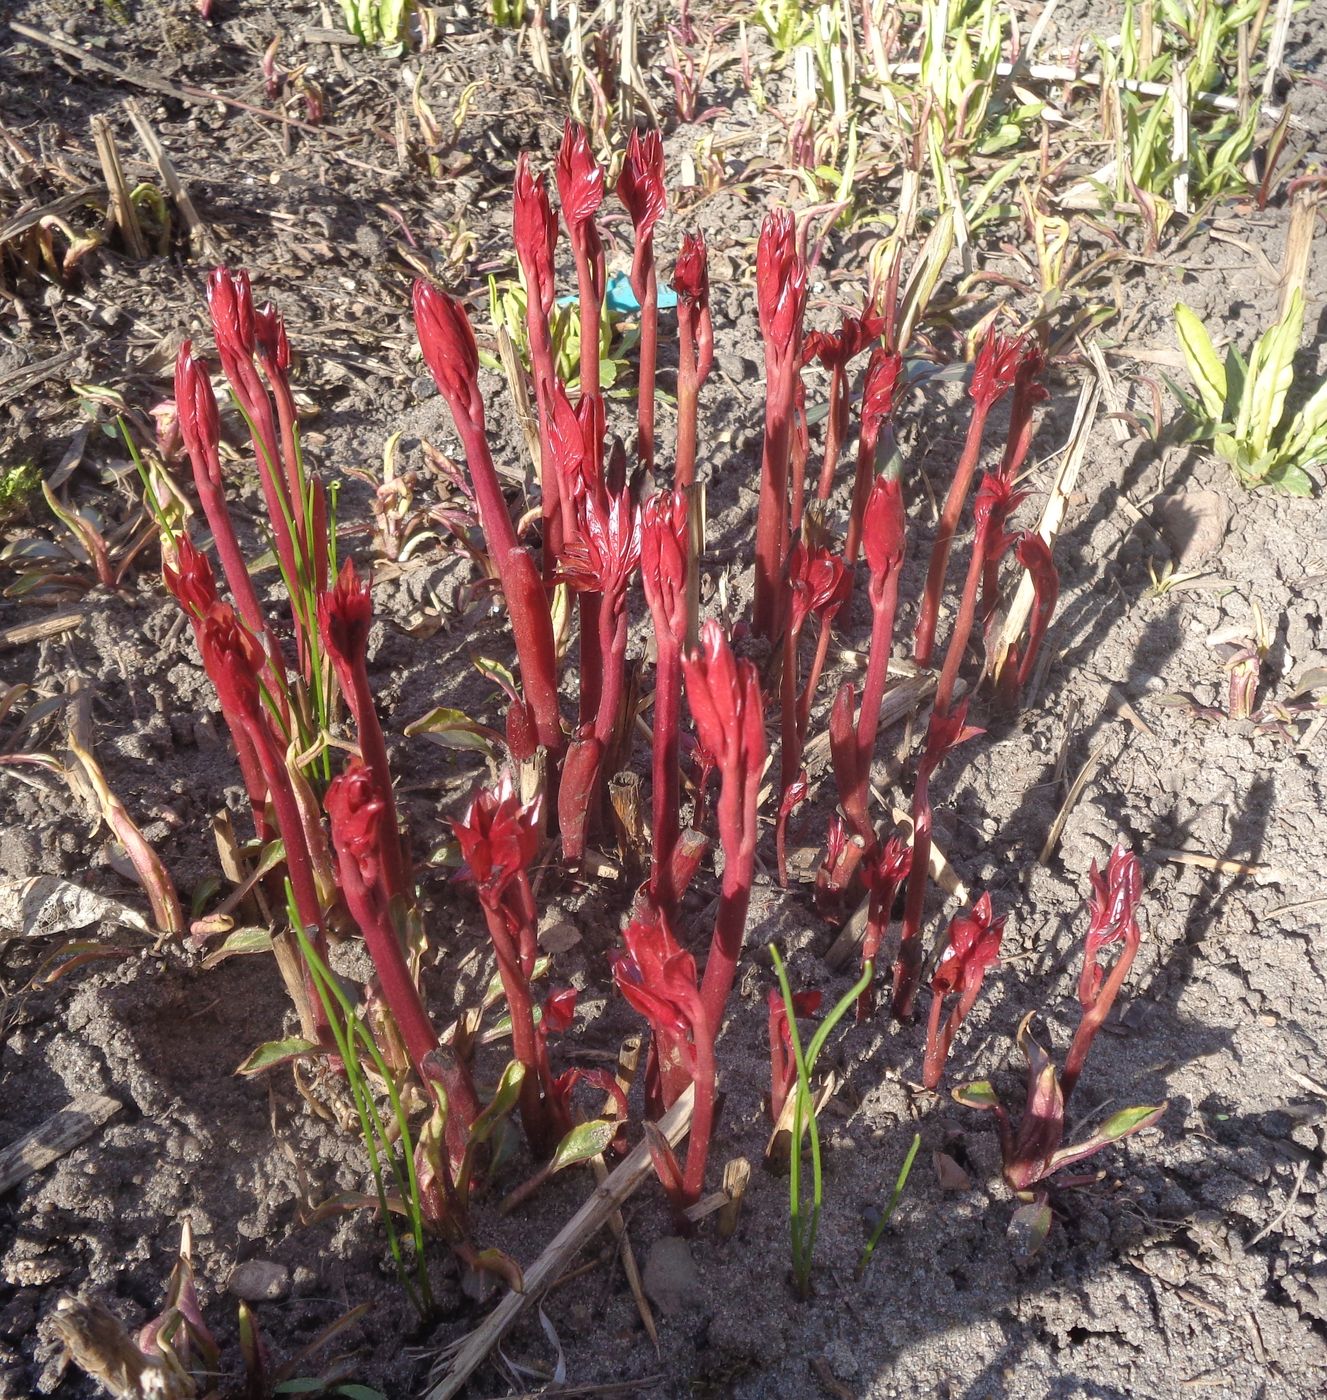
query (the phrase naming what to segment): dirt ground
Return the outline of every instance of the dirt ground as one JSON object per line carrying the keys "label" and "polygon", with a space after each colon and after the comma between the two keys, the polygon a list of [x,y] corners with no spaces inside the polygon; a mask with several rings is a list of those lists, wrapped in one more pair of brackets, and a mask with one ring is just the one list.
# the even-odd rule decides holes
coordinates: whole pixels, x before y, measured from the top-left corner
{"label": "dirt ground", "polygon": [[[1145,938],[1125,994],[1096,1046],[1071,1116],[1078,1131],[1125,1104],[1168,1102],[1159,1126],[1093,1160],[1100,1179],[1054,1192],[1055,1226],[1037,1256],[1020,1257],[991,1120],[921,1088],[918,1028],[868,1020],[830,1042],[839,1087],[824,1114],[826,1193],[812,1300],[789,1287],[786,1177],[756,1165],[735,1233],[720,1239],[712,1219],[682,1242],[653,1184],[633,1196],[626,1216],[658,1315],[659,1353],[645,1334],[611,1238],[592,1243],[593,1268],[556,1288],[471,1382],[471,1397],[536,1391],[562,1355],[567,1383],[622,1394],[757,1397],[1312,1397],[1327,1391],[1327,1062],[1327,855],[1322,730],[1311,714],[1264,726],[1195,716],[1175,695],[1220,707],[1226,681],[1212,635],[1261,612],[1273,632],[1259,697],[1289,702],[1302,675],[1327,664],[1327,530],[1321,501],[1242,492],[1225,466],[1107,409],[1151,412],[1151,385],[1177,372],[1171,308],[1183,298],[1221,338],[1247,343],[1275,315],[1288,221],[1280,196],[1265,210],[1227,202],[1153,253],[1121,225],[1124,255],[1077,296],[1115,306],[1098,334],[1122,401],[1102,406],[1056,554],[1063,589],[1037,694],[1015,720],[973,714],[987,728],[936,779],[936,842],[970,891],[988,890],[1008,922],[1001,961],[956,1044],[948,1083],[989,1075],[1012,1101],[1022,1093],[1013,1029],[1029,1009],[1058,1053],[1072,1034],[1089,865],[1124,840],[1146,869]],[[369,486],[394,431],[425,505],[447,496],[425,465],[422,442],[457,452],[450,421],[413,343],[408,286],[423,266],[473,297],[476,326],[487,325],[484,274],[512,275],[508,193],[516,151],[551,164],[566,109],[509,35],[448,6],[437,48],[393,57],[333,40],[327,7],[220,0],[209,23],[187,5],[21,0],[7,16],[128,71],[205,93],[190,102],[116,78],[43,44],[0,31],[0,120],[10,138],[0,223],[101,180],[88,122],[107,116],[133,183],[155,178],[123,109],[135,97],[185,180],[218,258],[246,268],[289,326],[311,458],[341,489],[341,548],[369,561]],[[49,1318],[62,1293],[96,1295],[134,1329],[155,1315],[187,1219],[204,1313],[223,1346],[224,1394],[238,1394],[237,1265],[274,1264],[255,1313],[278,1360],[360,1303],[370,1311],[305,1370],[345,1356],[344,1375],[393,1399],[420,1394],[439,1351],[474,1327],[494,1300],[464,1288],[441,1244],[430,1265],[440,1310],[425,1323],[411,1311],[370,1211],[305,1222],[320,1201],[372,1187],[358,1139],[305,1103],[286,1072],[241,1080],[232,1071],[257,1044],[291,1030],[293,1014],[269,959],[237,957],[213,967],[91,910],[59,927],[22,925],[0,910],[0,1148],[90,1089],[116,1097],[124,1109],[85,1142],[0,1196],[0,1398],[102,1393],[62,1357]],[[219,874],[210,818],[244,798],[211,692],[149,546],[114,592],[99,588],[0,598],[0,681],[34,687],[26,705],[89,688],[97,753],[112,788],[162,855],[187,902]],[[180,339],[210,347],[201,289],[212,259],[179,229],[169,250],[142,261],[102,248],[63,286],[0,264],[0,461],[29,462],[112,523],[131,518],[137,479],[86,386],[106,386],[143,411],[167,398]],[[795,188],[776,164],[788,80],[769,78],[770,106],[755,108],[732,64],[706,84],[709,123],[668,127],[669,176],[709,131],[723,154],[724,187],[668,215],[657,239],[666,266],[690,224],[710,238],[717,359],[702,401],[701,464],[711,483],[707,589],[747,599],[764,395],[753,286],[753,242],[764,207]],[[371,666],[414,852],[437,851],[483,765],[401,731],[437,703],[498,724],[500,696],[475,678],[467,647],[507,645],[462,556],[436,542],[377,572]],[[767,1133],[769,943],[787,951],[793,983],[839,997],[852,981],[824,961],[837,929],[814,910],[809,883],[776,885],[770,817],[739,980],[719,1054],[725,1105],[710,1160],[713,1183],[733,1156],[760,1163]],[[0,881],[57,876],[142,913],[145,904],[107,832],[59,776],[35,767],[0,766]],[[549,873],[540,891],[558,981],[581,988],[576,1027],[557,1048],[563,1063],[604,1063],[641,1023],[612,989],[608,963],[630,888]],[[898,638],[910,636],[934,513],[966,421],[954,386],[937,381],[912,395],[900,421],[913,516]],[[425,988],[441,1022],[481,991],[492,970],[476,905],[439,867],[425,866],[423,900],[433,950]],[[476,1236],[528,1265],[592,1189],[588,1175],[568,1171],[513,1217],[478,1210]],[[1297,158],[1322,150],[1323,1],[1312,0],[1290,26]],[[1071,342],[1055,364],[1022,519],[1036,520],[1090,365]],[[865,253],[880,229],[869,216],[829,237],[810,300],[817,325],[861,298]],[[259,61],[278,32],[277,62],[326,94],[327,127],[283,126],[234,104],[268,105]],[[872,1214],[887,1197],[915,1131],[923,1140],[915,1171],[864,1281],[853,1270]],[[444,130],[473,81],[456,140],[431,173],[409,112],[415,78]],[[1311,258],[1303,371],[1322,376],[1327,254]],[[519,469],[524,453],[499,375],[486,375],[495,454]],[[1118,27],[1117,5],[1058,12],[1042,51],[1063,52],[1084,29]],[[1010,275],[1019,226],[1006,221],[976,240],[974,268]],[[681,933],[698,952],[708,937],[715,877],[704,872],[689,899]],[[51,980],[49,956],[72,938],[120,950]],[[925,328],[942,360],[989,300]],[[611,268],[629,262],[630,225],[611,199],[605,206]],[[882,165],[861,180],[860,201],[892,209],[898,173]],[[794,821],[797,845],[821,840],[832,783]],[[19,745],[60,751],[62,722],[54,704]],[[77,622],[34,641],[13,641],[9,629],[73,610]],[[841,627],[848,646],[863,644],[870,615],[861,589]],[[56,535],[43,507],[6,527],[11,539]],[[1088,772],[1052,852],[1041,851],[1076,776]],[[252,545],[261,502],[247,487],[236,511]],[[660,26],[644,24],[642,66],[658,75]],[[1086,222],[1077,231],[1088,256],[1115,245]],[[1155,589],[1165,566],[1195,577]],[[932,898],[931,927],[958,907]]]}

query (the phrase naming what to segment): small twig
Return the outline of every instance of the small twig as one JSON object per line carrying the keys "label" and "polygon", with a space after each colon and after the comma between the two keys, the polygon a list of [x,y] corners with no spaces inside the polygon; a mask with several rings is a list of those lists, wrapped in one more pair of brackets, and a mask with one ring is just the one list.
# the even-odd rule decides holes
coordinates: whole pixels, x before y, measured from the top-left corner
{"label": "small twig", "polygon": [[122,1109],[123,1105],[116,1099],[90,1091],[79,1096],[36,1128],[0,1151],[0,1195],[33,1173],[49,1165],[86,1140]]}
{"label": "small twig", "polygon": [[91,117],[90,128],[109,196],[109,220],[121,233],[127,254],[136,261],[144,261],[149,253],[126,182],[109,122],[103,115]]}
{"label": "small twig", "polygon": [[[639,1142],[562,1229],[524,1276],[524,1292],[508,1292],[479,1327],[466,1336],[435,1370],[441,1377],[426,1394],[426,1400],[453,1400],[524,1310],[564,1273],[568,1264],[653,1170],[648,1144]],[[674,1147],[686,1134],[690,1124],[693,1091],[690,1085],[656,1126]]]}
{"label": "small twig", "polygon": [[1306,1157],[1300,1161],[1294,1182],[1285,1205],[1260,1231],[1247,1242],[1244,1249],[1248,1249],[1257,1244],[1281,1224],[1286,1218],[1295,1205],[1304,1182],[1310,1159]]}
{"label": "small twig", "polygon": [[1039,865],[1047,865],[1059,841],[1071,812],[1096,772],[1112,736],[1108,731],[1097,741],[1073,782],[1052,824],[1038,858]]}
{"label": "small twig", "polygon": [[24,645],[77,628],[84,621],[85,613],[77,611],[54,614],[35,622],[14,625],[0,631],[0,650]]}
{"label": "small twig", "polygon": [[1290,872],[1277,867],[1229,858],[1215,857],[1200,853],[1154,847],[1150,854],[1160,859],[1173,863],[1192,866],[1221,874],[1240,876],[1259,876],[1272,882],[1283,883],[1292,879]]}

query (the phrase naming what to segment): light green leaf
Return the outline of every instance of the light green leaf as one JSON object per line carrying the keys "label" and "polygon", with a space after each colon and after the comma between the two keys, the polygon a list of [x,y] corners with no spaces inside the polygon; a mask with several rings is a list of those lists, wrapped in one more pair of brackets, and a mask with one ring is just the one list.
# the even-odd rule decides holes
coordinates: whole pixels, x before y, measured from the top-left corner
{"label": "light green leaf", "polygon": [[445,747],[491,755],[495,746],[504,742],[496,730],[472,720],[461,710],[439,705],[405,727],[404,732],[407,737],[424,736]]}
{"label": "light green leaf", "polygon": [[261,1045],[244,1060],[234,1073],[243,1076],[251,1076],[309,1054],[320,1053],[320,1048],[317,1044],[299,1037],[291,1037],[286,1039],[267,1042]]}
{"label": "light green leaf", "polygon": [[270,932],[266,928],[252,927],[242,927],[229,933],[219,948],[203,959],[201,967],[208,969],[233,956],[271,951],[272,943]]}
{"label": "light green leaf", "polygon": [[999,1099],[993,1086],[989,1081],[976,1081],[954,1087],[951,1092],[955,1101],[967,1107],[988,1110],[996,1108],[999,1104]]}
{"label": "light green leaf", "polygon": [[1193,311],[1183,303],[1177,303],[1175,311],[1177,337],[1191,377],[1208,414],[1217,421],[1224,421],[1227,386],[1227,377],[1206,329]]}
{"label": "light green leaf", "polygon": [[558,1145],[549,1164],[548,1171],[551,1175],[569,1166],[592,1159],[606,1150],[616,1134],[617,1128],[616,1124],[607,1120],[595,1119],[575,1126],[567,1133]]}

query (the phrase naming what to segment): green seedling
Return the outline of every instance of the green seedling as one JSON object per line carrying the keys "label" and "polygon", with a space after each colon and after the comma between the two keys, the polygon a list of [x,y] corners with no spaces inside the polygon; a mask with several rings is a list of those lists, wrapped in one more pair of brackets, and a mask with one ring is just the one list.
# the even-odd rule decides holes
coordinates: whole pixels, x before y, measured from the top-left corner
{"label": "green seedling", "polygon": [[1303,329],[1304,304],[1301,290],[1294,290],[1283,318],[1261,335],[1247,361],[1235,345],[1229,346],[1223,364],[1204,325],[1189,307],[1180,302],[1175,311],[1177,336],[1197,397],[1191,397],[1174,384],[1170,385],[1191,420],[1188,441],[1209,442],[1245,487],[1270,487],[1300,496],[1312,495],[1314,483],[1309,470],[1327,459],[1327,380],[1316,386],[1301,407],[1287,419],[1287,401],[1295,382],[1294,359]]}

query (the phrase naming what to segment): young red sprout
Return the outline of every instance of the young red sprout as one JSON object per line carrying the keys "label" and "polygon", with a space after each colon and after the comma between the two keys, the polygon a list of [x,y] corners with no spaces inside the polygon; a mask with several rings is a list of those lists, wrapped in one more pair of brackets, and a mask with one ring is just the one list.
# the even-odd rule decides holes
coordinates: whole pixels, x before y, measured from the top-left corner
{"label": "young red sprout", "polygon": [[868,594],[873,616],[866,674],[857,726],[858,769],[861,781],[868,781],[878,734],[880,713],[886,691],[901,574],[906,545],[906,519],[900,483],[881,475],[874,482],[863,513],[863,544],[869,572]]}
{"label": "young red sprout", "polygon": [[[984,893],[968,914],[957,915],[950,923],[946,944],[932,975],[931,984],[932,997],[923,1066],[923,1084],[930,1090],[937,1090],[956,1032],[976,1002],[986,972],[998,957],[1005,919],[994,916],[989,893]],[[945,998],[956,994],[957,998],[943,1024],[941,1020]]]}
{"label": "young red sprout", "polygon": [[1029,531],[1018,536],[1014,551],[1017,561],[1027,570],[1033,585],[1033,604],[1026,642],[1021,649],[1016,646],[1011,649],[1000,674],[1001,689],[1011,703],[1024,693],[1032,677],[1040,649],[1058,601],[1059,591],[1059,577],[1049,545],[1037,532]]}
{"label": "young red sprout", "polygon": [[[840,451],[848,433],[850,404],[848,368],[852,360],[883,332],[884,319],[872,310],[859,316],[844,314],[838,332],[812,332],[807,335],[803,349],[803,365],[817,359],[830,376],[829,398],[823,462],[816,497],[823,502],[829,500]],[[800,519],[800,512],[794,511],[794,520]]]}
{"label": "young red sprout", "polygon": [[291,355],[283,318],[271,303],[254,313],[256,355],[275,402],[288,490],[295,505],[294,530],[299,562],[308,585],[319,592],[326,587],[329,565],[329,536],[325,490],[320,480],[305,481],[298,436],[298,414],[289,378]]}
{"label": "young red sprout", "polygon": [[710,310],[706,246],[703,234],[697,232],[684,235],[674,270],[673,287],[676,294],[679,343],[679,363],[677,385],[678,414],[674,487],[682,491],[694,482],[697,448],[697,427],[699,392],[710,372],[713,361],[713,328]]}
{"label": "young red sprout", "polygon": [[616,193],[632,218],[635,242],[630,282],[640,307],[640,364],[637,409],[638,423],[637,460],[651,472],[654,464],[654,411],[658,324],[657,278],[654,254],[654,229],[666,207],[663,146],[660,132],[653,128],[642,135],[639,129],[631,130]]}
{"label": "young red sprout", "polygon": [[[285,863],[298,915],[321,957],[327,958],[322,889],[330,896],[333,882],[330,856],[315,804],[305,788],[302,802],[293,774],[264,705],[262,683],[265,666],[264,652],[228,603],[214,602],[198,621],[195,632],[205,668],[233,731],[243,729],[271,800],[285,855]],[[326,1012],[307,973],[305,983],[310,1029],[321,1038],[328,1033]]]}
{"label": "young red sprout", "polygon": [[[176,544],[176,567],[163,560],[163,577],[167,587],[188,617],[201,655],[203,651],[200,630],[202,621],[219,601],[214,575],[207,557],[197,549],[187,535],[181,535]],[[267,786],[250,731],[238,715],[223,705],[222,714],[231,735],[254,822],[255,834],[265,844],[273,835],[266,813]]]}
{"label": "young red sprout", "polygon": [[713,1126],[716,1088],[715,1033],[701,1001],[694,958],[676,943],[663,911],[639,905],[623,935],[626,949],[613,960],[614,979],[627,1001],[649,1022],[652,1031],[651,1054],[646,1080],[647,1108],[652,1118],[660,1116],[690,1084],[695,1088],[685,1171],[681,1170],[666,1143],[650,1142],[656,1171],[678,1214],[699,1199]]}
{"label": "young red sprout", "polygon": [[[866,863],[865,878],[869,893],[867,922],[861,955],[863,970],[868,963],[874,966],[890,922],[893,906],[899,890],[908,876],[913,857],[912,848],[897,837],[891,837]],[[864,989],[858,1000],[856,1011],[857,1021],[863,1021],[875,1008],[874,986]]]}
{"label": "young red sprout", "polygon": [[[1091,896],[1089,901],[1090,921],[1084,949],[1084,963],[1077,993],[1084,1012],[1060,1078],[1062,1092],[1067,1102],[1079,1077],[1091,1043],[1113,1005],[1142,941],[1136,912],[1142,896],[1142,871],[1136,856],[1118,843],[1109,857],[1106,873],[1102,875],[1094,859],[1090,868]],[[1118,944],[1121,951],[1108,974],[1100,963],[1101,951]]]}
{"label": "young red sprout", "polygon": [[554,265],[558,226],[549,198],[545,176],[532,173],[528,153],[522,151],[517,157],[513,198],[513,237],[526,291],[526,329],[540,430],[540,461],[541,511],[544,533],[544,574],[548,580],[561,552],[563,538],[559,475],[548,454],[554,416],[554,387],[557,378],[550,324],[556,298]]}
{"label": "young red sprout", "polygon": [[317,602],[318,622],[324,648],[331,659],[339,685],[353,717],[363,759],[373,774],[378,798],[387,812],[379,838],[381,867],[388,899],[410,897],[408,870],[401,839],[384,736],[372,697],[367,668],[367,644],[372,612],[369,582],[359,580],[353,560],[346,558],[334,587],[321,593]]}
{"label": "young red sprout", "polygon": [[[1135,913],[1141,894],[1141,877],[1135,857],[1120,845],[1112,853],[1105,878],[1093,864],[1091,918],[1079,995],[1086,998],[1082,1017],[1061,1074],[1030,1032],[1035,1012],[1023,1017],[1016,1038],[1027,1063],[1027,1089],[1024,1110],[1016,1132],[991,1083],[984,1081],[958,1087],[952,1092],[957,1102],[996,1113],[1006,1182],[1014,1191],[1027,1192],[1061,1169],[1087,1159],[1104,1148],[1158,1122],[1168,1104],[1121,1108],[1085,1139],[1064,1147],[1066,1105],[1079,1077],[1092,1042],[1117,997],[1137,951],[1141,936]],[[1121,943],[1121,953],[1107,974],[1096,963],[1102,946]]]}
{"label": "young red sprout", "polygon": [[652,496],[644,507],[641,531],[641,569],[644,591],[653,624],[657,660],[653,714],[651,895],[660,908],[671,915],[680,893],[673,885],[673,861],[680,830],[680,776],[679,745],[682,685],[682,656],[685,643],[688,612],[687,597],[688,514],[685,492],[677,490]]}
{"label": "young red sprout", "polygon": [[859,556],[869,498],[877,478],[877,459],[880,454],[880,439],[892,418],[904,362],[900,353],[877,347],[869,361],[864,381],[858,453],[845,547],[845,559],[850,568]]}
{"label": "young red sprout", "polygon": [[266,620],[233,527],[226,498],[219,453],[220,422],[216,401],[204,364],[193,353],[188,339],[181,346],[176,363],[174,385],[179,428],[190,463],[203,510],[216,547],[222,571],[238,611],[251,632],[262,639],[268,653],[276,693],[284,692],[284,677],[280,648]]}
{"label": "young red sprout", "polygon": [[1017,478],[1029,453],[1035,430],[1034,411],[1037,405],[1049,399],[1049,392],[1042,380],[1046,367],[1045,351],[1039,341],[1031,339],[1026,342],[1015,372],[1010,411],[1008,435],[999,470],[1000,474],[1012,480]]}
{"label": "young red sprout", "polygon": [[[640,560],[641,540],[640,514],[626,485],[613,492],[606,485],[595,491],[583,476],[577,479],[572,500],[577,532],[565,544],[560,577],[581,595],[597,595],[598,603],[591,613],[582,612],[582,625],[591,617],[598,628],[594,651],[601,676],[594,719],[588,726],[583,724],[569,752],[559,792],[558,817],[564,855],[573,864],[583,859],[589,820],[597,806],[605,779],[604,766],[623,707],[628,631],[628,584]],[[583,644],[582,661],[584,666],[587,652]]]}
{"label": "young red sprout", "polygon": [[554,765],[561,755],[564,743],[557,696],[556,651],[547,595],[538,571],[528,551],[518,543],[489,448],[478,380],[478,352],[468,318],[460,302],[420,279],[414,289],[415,324],[423,356],[448,406],[464,448],[482,527],[509,611],[529,717],[538,743],[547,750]]}
{"label": "young red sprout", "polygon": [[968,571],[937,687],[934,705],[937,712],[943,714],[950,709],[959,671],[976,618],[979,588],[990,567],[995,568],[1013,540],[1005,528],[1009,516],[1027,494],[1014,490],[1012,478],[999,474],[986,473],[982,477],[974,506],[974,536]]}
{"label": "young red sprout", "polygon": [[557,1121],[549,1083],[540,1075],[547,1058],[542,1059],[536,1032],[531,984],[537,955],[537,916],[528,871],[538,849],[538,802],[522,805],[506,772],[496,786],[477,791],[465,816],[451,824],[470,878],[474,883],[494,949],[511,1023],[514,1058],[526,1069],[520,1092],[520,1109],[526,1136],[536,1156],[548,1156],[568,1126]]}
{"label": "young red sprout", "polygon": [[802,331],[809,275],[791,210],[769,212],[764,221],[757,249],[757,297],[760,326],[765,349],[766,383],[765,430],[756,531],[755,595],[753,625],[756,634],[774,643],[784,622],[784,569],[789,540],[789,508],[788,493],[792,427],[802,355]]}
{"label": "young red sprout", "polygon": [[699,740],[716,761],[721,780],[718,808],[718,823],[724,863],[716,921],[700,993],[712,1036],[717,1036],[734,979],[742,944],[754,873],[759,790],[767,754],[764,724],[764,702],[756,669],[750,661],[735,659],[721,624],[711,619],[701,629],[699,648],[683,660],[687,696]]}
{"label": "young red sprout", "polygon": [[[312,562],[296,531],[305,514],[304,484],[292,438],[290,455],[283,454],[271,400],[254,361],[259,351],[258,324],[247,272],[215,268],[207,280],[207,298],[219,359],[249,428],[277,558],[283,574],[290,585],[292,613],[302,669],[310,665],[313,619],[302,616],[299,604],[300,581],[315,585]],[[265,349],[272,352],[271,358],[264,357],[265,367],[276,376],[277,344],[271,321],[264,326]]]}
{"label": "young red sprout", "polygon": [[[786,887],[786,868],[783,855],[787,822],[795,805],[806,796],[807,786],[804,773],[800,775],[806,723],[802,718],[803,701],[809,717],[811,696],[827,653],[831,622],[847,598],[849,579],[842,563],[823,545],[808,548],[799,537],[793,546],[788,563],[790,609],[784,636],[781,676],[781,798],[776,831],[780,885]],[[804,692],[798,695],[799,640],[808,617],[816,617],[818,634],[816,658]]]}
{"label": "young red sprout", "polygon": [[1026,341],[1002,336],[993,330],[988,331],[977,354],[968,391],[973,405],[967,436],[937,527],[916,632],[914,658],[919,666],[930,666],[938,619],[940,602],[951,547],[980,456],[985,426],[992,408],[1012,387],[1021,358],[1027,353]]}
{"label": "young red sprout", "polygon": [[341,890],[351,915],[362,934],[387,1005],[416,1072],[424,1086],[434,1093],[439,1082],[445,1093],[449,1147],[454,1160],[463,1154],[468,1130],[479,1110],[467,1069],[454,1060],[445,1064],[437,1054],[439,1042],[411,973],[392,907],[398,893],[392,884],[391,862],[400,856],[394,812],[384,797],[377,774],[360,759],[352,757],[329,786],[322,805],[329,819]]}
{"label": "young red sprout", "polygon": [[[779,988],[773,988],[768,995],[768,1030],[771,1064],[771,1091],[769,1108],[772,1121],[777,1125],[788,1095],[796,1084],[797,1073],[785,1003]],[[799,1018],[814,1015],[818,1012],[823,994],[817,989],[793,994],[794,1011]]]}
{"label": "young red sprout", "polygon": [[966,725],[968,702],[965,697],[950,713],[942,715],[938,709],[932,710],[923,753],[918,765],[912,804],[913,836],[912,861],[908,881],[900,943],[893,972],[892,1014],[900,1021],[910,1019],[920,977],[923,955],[921,936],[926,892],[928,884],[933,813],[929,793],[930,780],[946,754],[953,748],[984,731]]}
{"label": "young red sprout", "polygon": [[595,396],[599,393],[600,320],[605,290],[604,247],[594,218],[604,198],[605,173],[593,156],[584,127],[567,119],[557,162],[556,181],[564,219],[570,239],[576,268],[580,313],[580,394]]}

